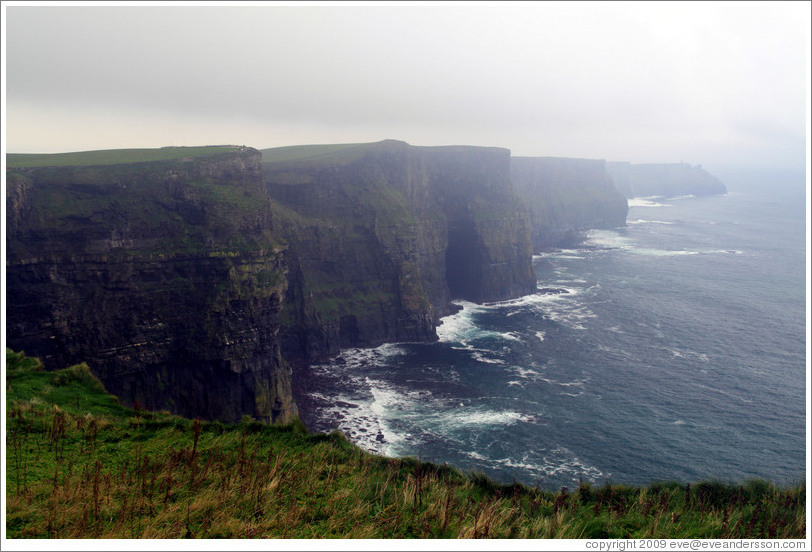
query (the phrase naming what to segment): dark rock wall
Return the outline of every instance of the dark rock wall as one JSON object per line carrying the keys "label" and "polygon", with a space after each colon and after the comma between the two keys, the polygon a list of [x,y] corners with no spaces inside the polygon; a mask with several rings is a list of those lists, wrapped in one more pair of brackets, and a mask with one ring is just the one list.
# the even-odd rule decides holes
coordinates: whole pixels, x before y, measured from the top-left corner
{"label": "dark rock wall", "polygon": [[426,161],[433,202],[442,208],[442,217],[448,233],[445,262],[447,283],[452,297],[479,302],[508,299],[532,292],[537,286],[532,264],[532,245],[530,239],[530,222],[524,208],[514,193],[510,172],[510,151],[502,148],[438,147],[434,148],[414,148]]}
{"label": "dark rock wall", "polygon": [[336,352],[343,347],[373,345],[388,341],[423,341],[437,338],[434,328],[440,317],[452,312],[451,298],[485,301],[514,297],[535,290],[527,217],[511,192],[508,150],[466,147],[418,148],[394,140],[374,144],[366,144],[335,157],[265,164],[266,183],[276,206],[277,231],[288,240],[289,288],[283,319],[285,350],[291,357],[309,359]]}
{"label": "dark rock wall", "polygon": [[602,161],[547,158],[512,158],[506,149],[459,146],[417,147],[389,140],[373,144],[318,146],[315,150],[284,148],[271,162],[251,148],[204,157],[109,166],[45,167],[7,170],[7,345],[40,358],[53,369],[85,360],[110,391],[129,405],[234,421],[246,414],[265,421],[288,421],[298,413],[292,396],[290,363],[308,362],[348,347],[371,346],[386,342],[434,340],[439,319],[455,310],[452,300],[497,301],[531,293],[536,289],[532,251],[560,245],[585,228],[625,225],[626,201],[615,189]]}
{"label": "dark rock wall", "polygon": [[582,231],[595,228],[613,228],[625,225],[628,208],[625,197],[618,192],[606,169],[606,163],[602,160],[543,157],[514,157],[511,161],[511,176],[516,194],[528,209],[532,228],[533,247],[536,251],[571,245],[577,241]]}
{"label": "dark rock wall", "polygon": [[278,319],[285,287],[285,271],[282,248],[270,236],[270,207],[262,182],[259,152],[246,148],[237,153],[200,159],[103,167],[38,168],[8,172],[7,201],[7,346],[39,357],[52,369],[85,360],[105,385],[125,403],[151,409],[168,409],[179,414],[236,421],[244,414],[266,421],[288,421],[296,412],[290,389],[290,370],[282,364],[278,339]]}
{"label": "dark rock wall", "polygon": [[690,165],[686,163],[658,164],[634,164],[626,162],[609,162],[607,166],[607,170],[614,181],[619,191],[629,198],[657,196],[672,197],[687,195],[700,195],[723,194],[727,192],[725,185],[718,179],[697,165]]}

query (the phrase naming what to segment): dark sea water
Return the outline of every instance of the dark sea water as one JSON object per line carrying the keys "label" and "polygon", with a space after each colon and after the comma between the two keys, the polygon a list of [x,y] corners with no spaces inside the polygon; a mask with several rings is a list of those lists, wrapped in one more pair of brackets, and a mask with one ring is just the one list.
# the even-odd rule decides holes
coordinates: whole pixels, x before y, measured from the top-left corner
{"label": "dark sea water", "polygon": [[806,419],[805,206],[803,183],[790,192],[765,178],[760,187],[738,188],[729,181],[727,196],[631,199],[627,228],[590,232],[582,247],[534,257],[539,292],[516,300],[484,305],[461,302],[462,311],[445,319],[439,328],[440,342],[429,344],[391,344],[372,349],[346,351],[329,363],[312,367],[299,377],[305,422],[315,430],[339,429],[366,450],[394,456],[409,456],[483,473],[503,482],[518,481],[547,488],[576,485],[580,481],[640,484],[665,480],[693,481],[715,479],[737,482],[758,476],[784,485],[805,480]]}

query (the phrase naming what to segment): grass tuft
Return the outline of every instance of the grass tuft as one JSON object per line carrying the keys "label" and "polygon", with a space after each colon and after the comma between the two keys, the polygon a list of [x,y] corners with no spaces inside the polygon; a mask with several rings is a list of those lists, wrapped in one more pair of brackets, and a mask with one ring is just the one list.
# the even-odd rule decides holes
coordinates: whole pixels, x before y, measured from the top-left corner
{"label": "grass tuft", "polygon": [[57,373],[54,379],[54,384],[58,386],[65,386],[75,382],[88,388],[97,393],[107,393],[103,383],[95,376],[91,372],[89,367],[85,362],[69,367]]}

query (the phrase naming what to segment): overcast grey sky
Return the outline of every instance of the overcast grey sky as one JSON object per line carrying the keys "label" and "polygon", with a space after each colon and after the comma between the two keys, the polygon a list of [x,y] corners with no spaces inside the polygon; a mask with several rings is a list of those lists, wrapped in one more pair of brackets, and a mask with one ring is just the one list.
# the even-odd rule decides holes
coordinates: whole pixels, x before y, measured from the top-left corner
{"label": "overcast grey sky", "polygon": [[516,155],[581,157],[638,162],[691,162],[707,166],[804,167],[809,95],[810,2],[681,3],[523,2],[515,4],[341,5],[137,6],[5,4],[6,142],[7,152],[53,152],[170,145],[245,144],[259,148],[308,143],[367,142],[393,137],[417,145],[463,144],[507,147]]}

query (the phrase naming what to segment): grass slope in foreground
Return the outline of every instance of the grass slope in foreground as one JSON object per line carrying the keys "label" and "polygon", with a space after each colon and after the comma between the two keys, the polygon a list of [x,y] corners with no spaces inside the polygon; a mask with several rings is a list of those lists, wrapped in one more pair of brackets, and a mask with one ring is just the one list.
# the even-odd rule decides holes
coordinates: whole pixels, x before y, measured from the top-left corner
{"label": "grass slope in foreground", "polygon": [[449,538],[485,537],[524,538],[700,537],[805,538],[805,485],[783,490],[758,480],[739,487],[711,482],[688,485],[665,483],[641,488],[615,485],[549,492],[518,485],[500,485],[482,476],[466,476],[449,467],[367,454],[347,441],[341,434],[310,435],[300,423],[275,427],[248,421],[233,426],[123,408],[83,364],[54,372],[44,371],[39,361],[7,349],[6,395],[7,399],[7,538],[250,538],[254,537]]}

